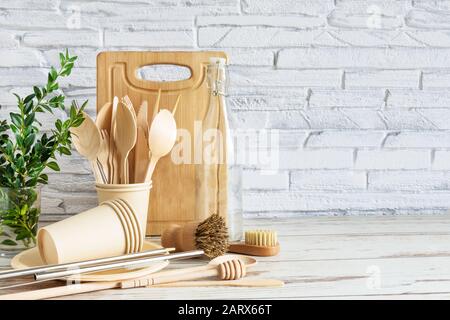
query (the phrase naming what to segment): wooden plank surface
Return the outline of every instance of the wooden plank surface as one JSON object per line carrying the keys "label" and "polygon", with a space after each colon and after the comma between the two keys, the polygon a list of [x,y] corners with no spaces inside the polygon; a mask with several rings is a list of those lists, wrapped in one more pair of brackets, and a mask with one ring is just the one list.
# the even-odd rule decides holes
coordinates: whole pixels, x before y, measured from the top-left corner
{"label": "wooden plank surface", "polygon": [[[368,299],[450,299],[450,216],[372,216],[370,217],[305,217],[293,219],[249,219],[245,221],[247,227],[270,228],[278,230],[282,251],[277,257],[258,258],[259,264],[251,269],[248,278],[274,278],[284,280],[287,284],[282,288],[146,288],[123,290],[111,290],[66,297],[64,299],[240,299]],[[205,264],[203,260],[191,260],[171,263],[171,268]],[[60,285],[57,281],[33,286],[33,288]],[[18,280],[0,282],[1,287],[18,283]],[[0,262],[4,267],[9,263],[8,259],[2,258]],[[0,290],[5,293],[12,290]]]}

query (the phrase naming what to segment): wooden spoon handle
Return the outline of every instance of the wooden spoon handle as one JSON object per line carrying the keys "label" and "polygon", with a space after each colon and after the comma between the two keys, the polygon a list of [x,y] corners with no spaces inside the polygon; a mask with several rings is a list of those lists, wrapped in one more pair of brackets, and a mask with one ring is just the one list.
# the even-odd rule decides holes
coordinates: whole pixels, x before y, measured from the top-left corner
{"label": "wooden spoon handle", "polygon": [[217,266],[208,264],[208,265],[194,267],[169,270],[157,272],[147,276],[137,279],[130,280],[121,282],[121,288],[132,288],[138,286],[146,286],[148,283],[153,281],[152,278],[158,278],[165,279],[171,277],[176,277],[182,275],[193,273],[204,272],[211,269],[217,269]]}
{"label": "wooden spoon handle", "polygon": [[128,177],[129,172],[128,161],[127,162],[128,157],[127,155],[125,156],[121,156],[120,159],[120,183],[124,184],[128,184],[129,182],[129,175]]}
{"label": "wooden spoon handle", "polygon": [[70,295],[83,293],[103,290],[117,288],[120,284],[116,282],[93,282],[91,283],[87,283],[56,287],[49,288],[10,294],[2,295],[0,296],[0,300],[37,300]]}
{"label": "wooden spoon handle", "polygon": [[147,168],[147,170],[145,176],[145,182],[150,182],[157,163],[159,159],[159,158],[152,156],[150,160],[150,162]]}
{"label": "wooden spoon handle", "polygon": [[208,280],[186,281],[182,281],[170,283],[158,284],[153,285],[152,287],[162,288],[167,287],[216,287],[220,286],[241,287],[284,287],[284,282],[280,280],[274,279],[243,279],[241,280]]}
{"label": "wooden spoon handle", "polygon": [[121,283],[121,288],[127,288],[146,287],[151,286],[157,284],[168,283],[186,280],[190,280],[197,279],[214,276],[217,276],[219,271],[216,266],[210,269],[193,272],[188,272],[189,268],[185,269],[185,273],[176,274],[168,275],[155,275],[138,279],[133,280],[125,281]]}

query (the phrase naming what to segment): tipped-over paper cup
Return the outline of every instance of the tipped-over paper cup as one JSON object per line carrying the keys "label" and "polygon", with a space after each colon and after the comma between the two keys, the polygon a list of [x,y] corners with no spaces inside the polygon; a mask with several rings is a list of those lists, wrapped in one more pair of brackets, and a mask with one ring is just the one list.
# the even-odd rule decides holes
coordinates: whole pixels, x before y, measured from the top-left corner
{"label": "tipped-over paper cup", "polygon": [[149,207],[150,191],[152,187],[152,182],[147,183],[129,184],[96,184],[96,187],[99,203],[101,203],[108,200],[121,199],[127,202],[130,206],[136,217],[139,222],[141,233],[144,237],[146,229],[148,209]]}
{"label": "tipped-over paper cup", "polygon": [[113,206],[104,203],[99,206],[55,223],[44,227],[40,229],[37,236],[39,252],[43,261],[48,264],[56,264],[80,261],[100,258],[121,255],[126,253],[126,239],[128,230],[125,230],[121,221]]}

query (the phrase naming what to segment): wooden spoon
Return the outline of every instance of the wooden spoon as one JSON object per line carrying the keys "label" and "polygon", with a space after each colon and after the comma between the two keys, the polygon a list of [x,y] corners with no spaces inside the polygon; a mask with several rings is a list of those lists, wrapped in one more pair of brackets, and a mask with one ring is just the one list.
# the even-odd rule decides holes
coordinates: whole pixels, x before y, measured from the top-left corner
{"label": "wooden spoon", "polygon": [[111,126],[112,107],[112,103],[111,102],[107,102],[100,110],[97,115],[95,122],[100,131],[104,129],[110,132]]}
{"label": "wooden spoon", "polygon": [[150,162],[147,168],[145,179],[145,183],[150,181],[157,162],[160,158],[168,154],[172,149],[175,143],[177,134],[177,129],[175,120],[171,112],[166,109],[163,109],[157,114],[152,123],[150,128],[148,137],[149,141],[149,147],[151,154]]}
{"label": "wooden spoon", "polygon": [[100,150],[101,140],[100,132],[97,127],[94,121],[83,111],[84,120],[80,126],[72,128],[70,130],[72,136],[72,140],[76,149],[81,155],[85,157],[90,161],[94,174],[96,181],[98,182],[102,181],[101,176],[97,162],[97,156]]}
{"label": "wooden spoon", "polygon": [[120,167],[120,179],[121,183],[125,184],[129,184],[128,167],[128,153],[132,150],[136,143],[137,135],[137,126],[136,121],[130,109],[123,103],[118,106],[117,112],[117,120],[115,126],[114,134],[114,138],[117,154],[118,152]]}
{"label": "wooden spoon", "polygon": [[[128,168],[127,172],[128,174],[128,178],[127,176],[128,183],[135,183],[134,179],[135,165],[135,147],[131,149],[128,155]],[[122,101],[126,106],[131,111],[135,121],[137,124],[137,115],[135,109],[131,100],[128,95],[125,95],[122,100]],[[131,177],[130,175],[131,172]]]}

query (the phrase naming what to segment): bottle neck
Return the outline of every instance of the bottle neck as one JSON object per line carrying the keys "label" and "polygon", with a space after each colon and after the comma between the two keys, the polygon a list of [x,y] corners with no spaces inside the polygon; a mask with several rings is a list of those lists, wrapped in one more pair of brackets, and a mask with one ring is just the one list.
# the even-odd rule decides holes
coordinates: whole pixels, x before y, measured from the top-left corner
{"label": "bottle neck", "polygon": [[227,92],[227,81],[228,77],[227,72],[226,65],[220,64],[210,64],[207,70],[208,86],[212,95],[217,96],[222,95],[220,96],[225,96]]}

